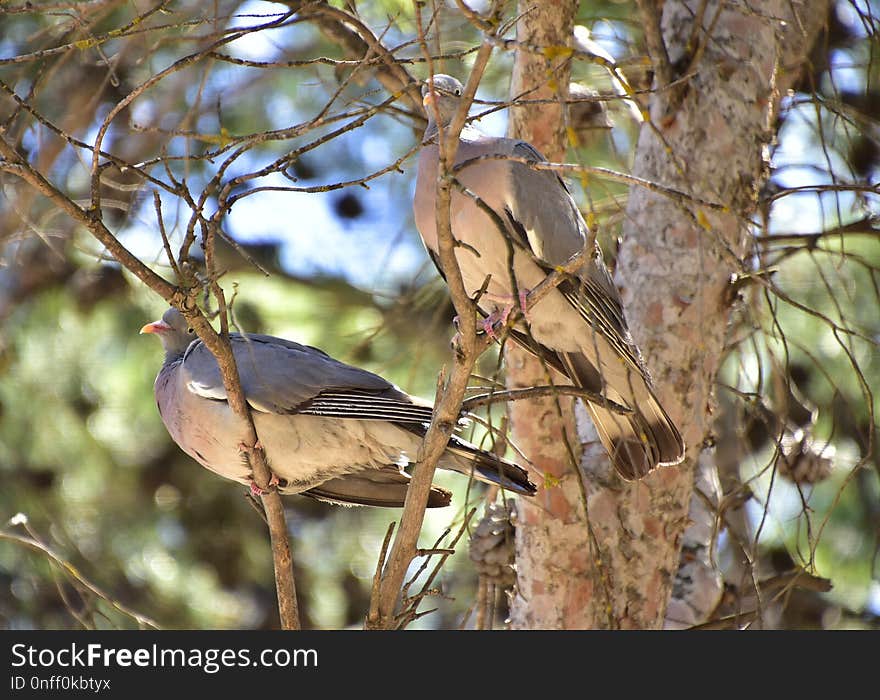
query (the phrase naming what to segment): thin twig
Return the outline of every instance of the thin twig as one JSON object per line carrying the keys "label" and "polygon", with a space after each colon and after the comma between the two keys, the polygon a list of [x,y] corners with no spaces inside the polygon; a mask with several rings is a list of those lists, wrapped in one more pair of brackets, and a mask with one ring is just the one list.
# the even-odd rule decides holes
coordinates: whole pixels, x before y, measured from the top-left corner
{"label": "thin twig", "polygon": [[0,539],[16,543],[44,554],[51,562],[59,567],[66,575],[123,614],[133,619],[141,626],[159,629],[158,624],[151,619],[131,609],[115,600],[96,585],[87,579],[71,564],[47,546],[32,537],[27,537],[0,530]]}
{"label": "thin twig", "polygon": [[367,621],[377,619],[379,614],[378,611],[381,577],[387,554],[396,523],[393,520],[388,526],[379,555],[376,569],[372,581],[369,613],[368,611]]}
{"label": "thin twig", "polygon": [[[409,605],[406,610],[398,616],[398,628],[402,628],[422,615],[417,612],[418,604],[430,593],[432,584],[448,557],[455,553],[455,548],[463,535],[468,531],[468,527],[476,512],[477,508],[471,508],[465,516],[462,523],[449,548],[434,550],[442,555],[427,578],[420,592],[408,600]],[[404,591],[405,596],[409,586],[427,566],[429,560],[427,558],[418,573],[414,575]],[[448,535],[448,530],[438,539],[437,544]]]}
{"label": "thin twig", "polygon": [[565,385],[548,385],[544,386],[535,386],[521,389],[497,391],[476,395],[465,400],[462,405],[463,411],[470,411],[477,407],[494,403],[514,401],[552,395],[569,395],[579,397],[600,405],[611,412],[622,415],[628,415],[633,413],[633,409],[624,405],[612,401],[600,393],[578,387]]}

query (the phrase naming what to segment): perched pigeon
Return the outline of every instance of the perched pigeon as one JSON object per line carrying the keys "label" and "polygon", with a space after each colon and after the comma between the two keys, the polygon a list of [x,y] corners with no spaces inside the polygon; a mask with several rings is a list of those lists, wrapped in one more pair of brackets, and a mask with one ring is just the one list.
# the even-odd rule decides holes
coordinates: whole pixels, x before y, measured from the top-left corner
{"label": "perched pigeon", "polygon": [[[525,293],[539,284],[554,267],[562,264],[584,247],[588,231],[579,209],[561,178],[550,170],[538,170],[505,157],[540,163],[545,159],[527,142],[506,138],[490,137],[467,125],[461,132],[455,165],[465,164],[455,175],[458,181],[495,213],[497,219],[487,213],[468,195],[454,187],[451,208],[453,237],[462,243],[454,249],[467,292],[475,298],[489,276],[488,286],[476,303],[487,318],[483,325],[491,334],[493,322],[506,319],[513,306],[523,304]],[[615,413],[601,403],[585,403],[619,476],[627,480],[641,479],[659,465],[678,464],[684,457],[684,445],[680,434],[655,395],[639,351],[628,330],[619,296],[597,246],[590,261],[534,306],[528,315],[529,329],[521,322],[511,331],[513,339],[578,385],[634,410],[629,414]],[[425,246],[439,269],[438,244],[435,215],[438,168],[438,127],[447,128],[459,108],[463,85],[448,75],[436,75],[422,89],[429,122],[420,154],[414,205],[415,220]]]}
{"label": "perched pigeon", "polygon": [[[402,506],[410,478],[403,468],[414,462],[432,415],[432,405],[410,396],[377,375],[337,361],[320,350],[272,336],[231,334],[232,347],[241,382],[267,462],[283,494],[300,493],[320,500],[347,505]],[[224,477],[253,486],[251,475],[241,447],[244,436],[242,421],[231,411],[216,359],[187,325],[185,317],[173,307],[158,321],[145,325],[140,332],[157,334],[165,349],[165,360],[154,384],[160,416],[174,441],[200,464]],[[453,436],[438,466],[470,475],[520,494],[533,495],[536,489],[522,468]],[[428,505],[434,507],[449,505],[451,493],[433,485]]]}

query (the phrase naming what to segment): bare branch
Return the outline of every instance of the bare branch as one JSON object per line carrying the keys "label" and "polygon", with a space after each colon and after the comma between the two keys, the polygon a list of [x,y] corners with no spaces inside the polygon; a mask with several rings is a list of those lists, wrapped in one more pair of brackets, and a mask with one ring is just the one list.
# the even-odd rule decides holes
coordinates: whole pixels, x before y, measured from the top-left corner
{"label": "bare branch", "polygon": [[662,89],[669,85],[672,81],[672,72],[666,47],[662,34],[660,24],[660,14],[662,6],[647,0],[637,0],[637,5],[644,29],[646,42],[650,53],[657,78],[658,87]]}
{"label": "bare branch", "polygon": [[69,562],[55,552],[49,547],[33,537],[28,537],[0,530],[0,539],[18,544],[41,553],[69,578],[109,604],[113,608],[136,621],[140,626],[159,630],[158,624],[151,619],[132,610],[112,597],[86,578]]}
{"label": "bare branch", "polygon": [[579,397],[601,405],[611,411],[621,415],[633,414],[633,410],[626,406],[613,402],[599,393],[577,387],[565,385],[550,385],[546,386],[536,386],[523,389],[500,391],[482,394],[468,398],[462,404],[463,410],[468,411],[481,406],[499,402],[508,402],[533,398],[542,396],[569,395]]}
{"label": "bare branch", "polygon": [[[415,473],[408,488],[401,523],[382,576],[377,615],[367,620],[367,628],[391,628],[395,623],[394,612],[407,569],[414,556],[436,465],[444,451],[457,422],[472,368],[477,357],[476,328],[473,323],[464,323],[452,370],[447,379],[442,376],[432,422],[425,437]],[[492,52],[491,43],[484,42],[477,53],[465,90],[462,106],[448,131],[441,130],[441,154],[438,177],[437,218],[440,263],[445,273],[454,307],[461,319],[475,318],[474,306],[465,289],[455,256],[450,217],[452,180],[451,173],[459,134],[465,122],[467,111]],[[490,15],[495,17],[500,5],[495,2]],[[428,54],[420,24],[420,34],[424,52]]]}

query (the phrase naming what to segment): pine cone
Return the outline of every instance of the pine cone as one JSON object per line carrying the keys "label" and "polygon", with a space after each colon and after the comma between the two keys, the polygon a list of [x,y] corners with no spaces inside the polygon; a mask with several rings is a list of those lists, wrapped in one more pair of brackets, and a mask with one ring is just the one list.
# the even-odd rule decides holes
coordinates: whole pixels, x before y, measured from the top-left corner
{"label": "pine cone", "polygon": [[510,505],[498,504],[491,504],[487,506],[485,515],[478,523],[473,531],[469,544],[469,557],[473,561],[478,574],[492,584],[506,588],[510,588],[515,584],[516,576],[513,566],[514,560],[515,509],[512,502]]}

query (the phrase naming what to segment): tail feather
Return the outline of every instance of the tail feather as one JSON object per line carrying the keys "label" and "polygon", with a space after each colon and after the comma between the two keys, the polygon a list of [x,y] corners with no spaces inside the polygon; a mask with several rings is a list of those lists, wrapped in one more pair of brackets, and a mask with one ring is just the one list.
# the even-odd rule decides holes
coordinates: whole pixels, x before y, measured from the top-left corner
{"label": "tail feather", "polygon": [[678,431],[658,403],[654,400],[640,404],[633,414],[625,415],[617,414],[597,404],[587,403],[586,407],[597,430],[600,440],[610,456],[614,468],[623,479],[630,481],[641,479],[658,467],[680,463],[684,457],[684,446]]}
{"label": "tail feather", "polygon": [[[621,478],[630,481],[640,479],[658,467],[679,464],[685,457],[684,442],[678,430],[658,400],[645,375],[628,372],[626,388],[603,387],[609,398],[632,408],[633,414],[618,414],[597,403],[584,402],[596,428],[600,439],[610,457],[613,465]],[[565,353],[561,358],[567,374],[576,385],[601,393],[603,389],[599,373],[583,355]]]}
{"label": "tail feather", "polygon": [[533,496],[538,489],[530,480],[526,471],[517,465],[456,437],[452,436],[439,466],[465,474],[472,475],[477,479],[486,483],[495,484],[519,494]]}
{"label": "tail feather", "polygon": [[[583,353],[556,351],[537,342],[531,336],[513,329],[510,336],[517,344],[543,360],[547,365],[566,377],[576,386],[606,396],[611,400],[633,408],[633,414],[618,414],[597,403],[584,402],[597,429],[601,442],[607,451],[618,474],[625,480],[638,480],[658,467],[679,464],[685,457],[685,445],[678,430],[654,394],[646,370],[619,371],[616,377],[603,377],[590,359]],[[597,335],[594,342],[605,350],[600,354],[606,358],[606,368],[618,367],[615,351]]]}
{"label": "tail feather", "polygon": [[637,399],[637,415],[641,416],[654,444],[658,448],[658,466],[673,466],[681,463],[685,457],[685,445],[682,437],[677,428],[656,397],[650,387],[646,386],[647,396],[642,399]]}
{"label": "tail feather", "polygon": [[[387,469],[366,471],[332,479],[301,493],[315,499],[340,505],[352,506],[403,507],[410,480],[409,475],[391,467]],[[447,490],[432,484],[427,505],[429,508],[449,506],[452,494]]]}

